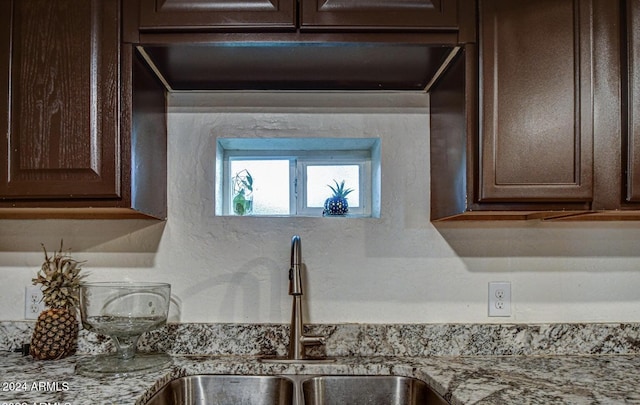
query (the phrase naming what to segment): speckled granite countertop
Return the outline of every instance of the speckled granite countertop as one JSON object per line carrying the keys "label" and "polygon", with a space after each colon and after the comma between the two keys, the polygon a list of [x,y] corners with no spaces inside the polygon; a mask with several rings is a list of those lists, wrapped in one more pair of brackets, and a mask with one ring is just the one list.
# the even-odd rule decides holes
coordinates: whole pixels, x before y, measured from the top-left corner
{"label": "speckled granite countertop", "polygon": [[13,403],[74,405],[89,404],[142,404],[167,381],[184,375],[203,374],[346,374],[369,375],[399,375],[419,378],[427,383],[453,404],[640,404],[640,355],[536,356],[440,356],[416,358],[412,357],[344,357],[331,364],[294,365],[261,363],[251,356],[174,356],[174,366],[142,376],[123,378],[92,378],[76,375],[73,368],[78,356],[56,361],[37,361],[12,352],[3,356],[0,365],[2,372],[0,391],[0,405]]}
{"label": "speckled granite countertop", "polygon": [[[421,379],[453,404],[640,404],[640,324],[542,324],[536,325],[492,324],[360,324],[308,325],[307,334],[327,336],[326,345],[313,354],[338,358],[335,363],[305,365],[267,364],[256,361],[259,356],[285,356],[288,348],[288,324],[172,324],[144,335],[138,346],[140,350],[166,352],[173,356],[173,365],[164,370],[137,377],[97,379],[75,375],[75,364],[80,355],[57,361],[38,361],[11,352],[30,340],[34,322],[0,322],[0,350],[4,352],[0,361],[0,405],[25,403],[29,405],[142,404],[165,383],[176,377],[198,374],[314,374],[401,375]],[[79,337],[78,350],[85,357],[114,350],[109,338],[82,330]]]}

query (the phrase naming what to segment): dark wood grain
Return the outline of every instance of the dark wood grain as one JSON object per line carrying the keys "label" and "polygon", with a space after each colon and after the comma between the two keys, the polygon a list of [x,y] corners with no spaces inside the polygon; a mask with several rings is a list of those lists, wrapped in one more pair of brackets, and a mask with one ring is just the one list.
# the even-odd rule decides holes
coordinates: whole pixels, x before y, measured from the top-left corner
{"label": "dark wood grain", "polygon": [[316,0],[301,0],[301,18],[300,25],[303,30],[357,29],[398,30],[408,29],[417,30],[456,30],[458,26],[458,0]]}
{"label": "dark wood grain", "polygon": [[87,1],[77,0],[51,1],[29,0],[14,2],[9,24],[12,43],[8,56],[11,70],[9,97],[10,106],[8,157],[2,164],[8,166],[0,184],[0,196],[16,198],[53,198],[120,197],[118,141],[119,91],[119,7],[117,1]]}
{"label": "dark wood grain", "polygon": [[627,93],[628,97],[627,111],[628,115],[627,129],[628,133],[628,172],[627,184],[628,184],[626,197],[627,201],[636,202],[640,202],[640,0],[627,0],[626,23],[627,42],[626,46],[627,58],[627,66],[626,77],[628,81]]}
{"label": "dark wood grain", "polygon": [[38,0],[0,0],[0,110],[4,112],[0,117],[0,129],[7,134],[5,142],[0,143],[0,218],[166,218],[166,104],[165,89],[145,64],[135,57],[132,44],[121,44],[121,13],[119,0],[58,0],[54,2]]}
{"label": "dark wood grain", "polygon": [[[481,2],[479,41],[480,55],[474,56],[473,45],[466,45],[464,73],[456,63],[431,90],[431,220],[496,220],[509,219],[584,220],[639,220],[640,204],[625,201],[624,179],[628,172],[624,157],[627,151],[625,134],[626,92],[633,93],[633,85],[625,79],[630,73],[621,61],[626,36],[631,28],[620,22],[638,19],[624,13],[623,2],[605,0],[512,2],[488,0]],[[524,9],[506,19],[505,26],[514,32],[507,36],[495,31],[496,18],[502,15],[493,5],[505,7],[521,5]],[[537,7],[561,8],[546,19],[534,16],[545,12]],[[591,184],[591,193],[575,194],[581,184]],[[584,165],[582,154],[590,150],[592,165]],[[552,27],[561,23],[554,20],[564,15],[564,27]],[[558,83],[553,75],[559,73],[564,79]],[[507,49],[512,55],[501,58]],[[496,185],[508,191],[491,189]],[[494,28],[486,30],[487,24],[494,24]],[[537,19],[536,27],[527,29]],[[559,59],[564,66],[554,66]],[[591,58],[585,65],[582,58]]]}
{"label": "dark wood grain", "polygon": [[241,28],[246,29],[255,28],[268,29],[293,30],[296,26],[295,0],[140,0],[140,30],[149,30],[212,31]]}
{"label": "dark wood grain", "polygon": [[481,128],[481,188],[480,201],[548,201],[591,201],[593,197],[593,124],[592,71],[593,45],[592,5],[590,0],[482,0],[480,4]]}

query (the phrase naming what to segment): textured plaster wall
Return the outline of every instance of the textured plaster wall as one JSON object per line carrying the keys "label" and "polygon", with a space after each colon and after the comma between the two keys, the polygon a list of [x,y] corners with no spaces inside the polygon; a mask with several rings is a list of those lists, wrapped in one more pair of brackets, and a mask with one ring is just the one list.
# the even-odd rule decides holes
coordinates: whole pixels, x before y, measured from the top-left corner
{"label": "textured plaster wall", "polygon": [[[290,314],[287,278],[290,236],[301,234],[306,268],[306,302],[309,322],[415,323],[520,322],[640,322],[640,223],[581,223],[509,222],[434,224],[429,222],[429,120],[427,95],[384,95],[372,96],[329,94],[304,95],[282,94],[177,94],[170,96],[168,149],[169,215],[166,222],[141,221],[3,220],[0,224],[0,320],[23,320],[24,290],[41,263],[40,241],[53,250],[61,237],[86,264],[90,280],[165,280],[173,285],[172,321],[190,322],[288,322]],[[244,218],[215,216],[215,143],[218,136],[250,137],[307,136],[380,137],[382,145],[382,214],[380,219],[304,218]],[[510,318],[487,318],[487,284],[490,280],[512,282],[513,314]]]}

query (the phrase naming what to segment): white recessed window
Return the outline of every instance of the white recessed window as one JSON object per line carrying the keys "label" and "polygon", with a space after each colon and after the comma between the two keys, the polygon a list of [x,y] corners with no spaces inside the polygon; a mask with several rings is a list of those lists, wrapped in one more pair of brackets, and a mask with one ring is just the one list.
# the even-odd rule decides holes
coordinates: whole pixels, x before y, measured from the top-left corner
{"label": "white recessed window", "polygon": [[334,194],[334,190],[342,190],[348,203],[347,217],[380,217],[380,140],[375,138],[219,138],[217,146],[217,183],[216,214],[234,216],[323,216],[325,201]]}

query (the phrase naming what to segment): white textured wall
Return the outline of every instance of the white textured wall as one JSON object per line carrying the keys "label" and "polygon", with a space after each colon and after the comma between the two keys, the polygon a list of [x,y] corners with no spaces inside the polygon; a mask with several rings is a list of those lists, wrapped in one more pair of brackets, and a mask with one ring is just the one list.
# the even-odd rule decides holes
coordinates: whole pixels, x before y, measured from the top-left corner
{"label": "white textured wall", "polygon": [[[151,280],[171,282],[174,294],[173,320],[187,322],[288,322],[290,310],[287,279],[290,236],[301,234],[307,282],[306,297],[310,322],[416,323],[429,322],[577,322],[640,321],[640,223],[572,223],[514,222],[431,224],[429,220],[429,120],[426,96],[373,96],[265,94],[172,95],[169,119],[169,220],[165,223],[141,221],[0,220],[0,320],[23,320],[24,289],[41,264],[40,241],[54,249],[61,237],[86,264],[92,280]],[[217,136],[319,136],[380,137],[382,141],[382,216],[378,219],[309,218],[247,218],[214,216],[215,141]],[[513,314],[512,318],[487,318],[487,282],[504,280],[512,282]]]}

